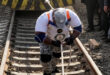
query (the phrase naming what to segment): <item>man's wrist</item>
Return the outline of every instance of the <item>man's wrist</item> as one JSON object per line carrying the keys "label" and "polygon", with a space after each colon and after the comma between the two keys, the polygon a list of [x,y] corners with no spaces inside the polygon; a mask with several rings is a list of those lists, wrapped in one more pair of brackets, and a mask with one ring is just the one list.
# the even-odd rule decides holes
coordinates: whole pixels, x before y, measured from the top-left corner
{"label": "man's wrist", "polygon": [[70,37],[74,40],[76,38],[73,36]]}
{"label": "man's wrist", "polygon": [[61,42],[58,40],[54,41],[53,39],[51,42],[51,45],[58,47],[60,47]]}
{"label": "man's wrist", "polygon": [[48,44],[48,45],[52,44],[52,40],[50,39],[51,38],[45,37],[43,41],[43,43]]}

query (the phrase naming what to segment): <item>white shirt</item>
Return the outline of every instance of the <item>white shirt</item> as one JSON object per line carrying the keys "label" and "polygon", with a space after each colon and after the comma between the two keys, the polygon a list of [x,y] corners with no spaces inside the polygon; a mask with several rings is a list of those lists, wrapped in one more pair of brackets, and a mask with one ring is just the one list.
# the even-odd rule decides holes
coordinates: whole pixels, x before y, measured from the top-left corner
{"label": "white shirt", "polygon": [[[57,34],[57,28],[51,25],[48,25],[48,19],[47,12],[44,12],[46,13],[41,14],[38,18],[36,22],[35,31],[36,32],[42,32],[46,33],[46,35],[50,37],[50,38],[54,40],[54,38]],[[72,27],[76,27],[81,25],[81,22],[79,18],[76,14],[76,13],[70,10],[71,9],[67,9],[65,10],[69,10],[70,18],[71,16],[71,21],[69,21],[68,25]],[[63,27],[64,32],[63,33],[65,34],[65,38],[68,37],[69,37],[69,27],[68,27],[65,25],[64,29]],[[53,21],[52,16],[53,10],[49,10],[51,11],[47,11],[50,13],[50,21]],[[63,7],[62,9],[64,9]],[[66,12],[65,13],[66,15]]]}

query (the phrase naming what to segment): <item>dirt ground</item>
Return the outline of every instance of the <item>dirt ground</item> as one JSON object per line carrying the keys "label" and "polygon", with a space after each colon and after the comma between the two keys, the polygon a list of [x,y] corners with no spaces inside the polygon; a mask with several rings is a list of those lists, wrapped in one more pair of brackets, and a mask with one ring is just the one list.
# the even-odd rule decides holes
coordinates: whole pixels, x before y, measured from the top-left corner
{"label": "dirt ground", "polygon": [[[94,39],[101,44],[100,48],[99,49],[91,50],[90,51],[88,50],[89,51],[93,59],[103,74],[104,75],[110,75],[110,43],[105,43],[103,39],[102,41],[102,34],[105,32],[101,31],[98,31],[98,27],[96,26],[95,27],[95,31],[93,32],[89,32],[89,33],[85,31],[86,28],[88,24],[87,21],[87,16],[86,7],[83,3],[79,2],[82,0],[76,0],[76,3],[74,4],[74,8],[76,12],[79,16],[83,24],[83,32],[80,36],[80,38],[79,36],[80,40],[84,43],[82,44],[85,44],[86,49],[88,47],[86,45],[88,44],[88,40],[90,39]],[[95,17],[95,22],[94,20],[95,24],[97,24],[97,17]],[[71,6],[70,8],[72,9]]]}

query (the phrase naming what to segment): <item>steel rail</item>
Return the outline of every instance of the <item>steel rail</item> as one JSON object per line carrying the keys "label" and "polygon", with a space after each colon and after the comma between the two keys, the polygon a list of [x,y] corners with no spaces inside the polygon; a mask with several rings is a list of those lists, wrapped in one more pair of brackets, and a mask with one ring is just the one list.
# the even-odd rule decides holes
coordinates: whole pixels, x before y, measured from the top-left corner
{"label": "steel rail", "polygon": [[81,42],[77,37],[75,40],[75,41],[77,45],[78,45],[80,49],[84,54],[88,62],[95,73],[95,75],[103,75],[93,60],[85,48]]}
{"label": "steel rail", "polygon": [[14,19],[15,15],[15,11],[13,11],[12,16],[10,23],[9,31],[8,34],[5,46],[3,55],[0,69],[0,75],[4,75],[5,66],[8,54],[9,50],[10,40],[13,26]]}

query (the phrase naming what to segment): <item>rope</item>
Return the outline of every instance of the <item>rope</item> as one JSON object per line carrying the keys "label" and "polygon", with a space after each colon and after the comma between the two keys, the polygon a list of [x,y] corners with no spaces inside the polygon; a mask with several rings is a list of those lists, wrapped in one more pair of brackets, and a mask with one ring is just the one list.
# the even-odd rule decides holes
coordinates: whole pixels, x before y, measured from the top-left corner
{"label": "rope", "polygon": [[[64,75],[64,66],[63,53],[63,44],[61,44],[60,48],[61,46],[61,51],[62,63],[62,75]],[[45,0],[45,2],[52,8],[50,9],[54,9],[50,3],[50,0]]]}
{"label": "rope", "polygon": [[45,2],[52,8],[50,9],[54,9],[50,3],[50,0],[45,0]]}
{"label": "rope", "polygon": [[68,65],[69,66],[65,69],[67,70],[69,68],[71,61],[71,54],[72,50],[71,52],[72,48],[70,45],[70,57]]}
{"label": "rope", "polygon": [[63,54],[63,45],[61,43],[61,52],[62,64],[62,75],[64,75],[64,65]]}

